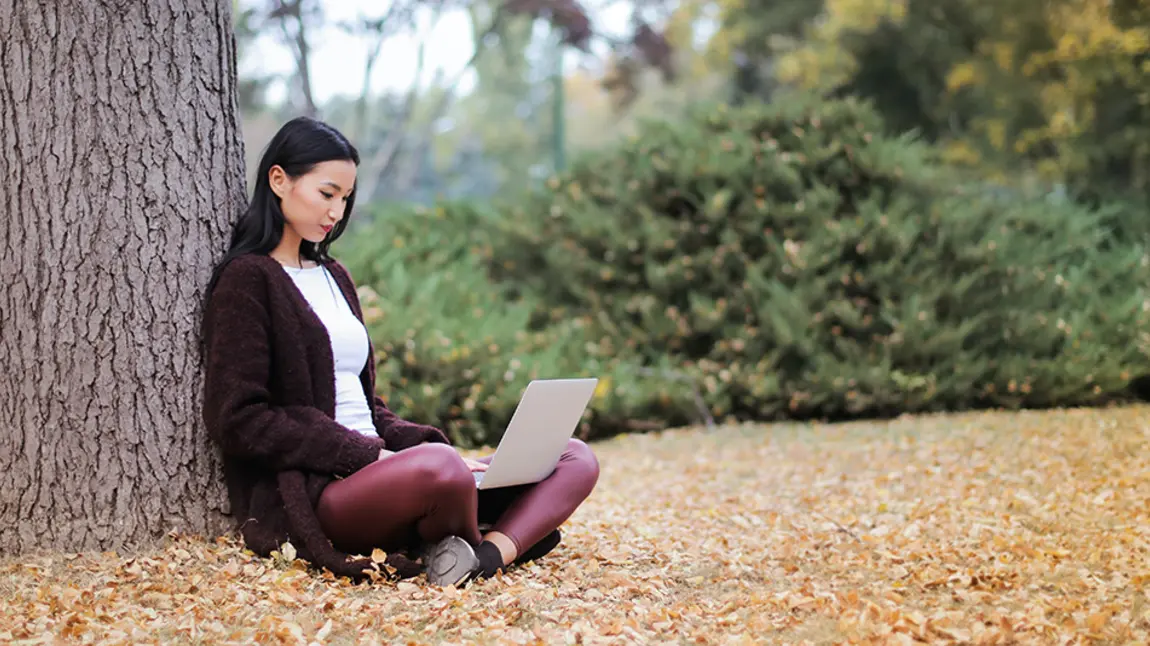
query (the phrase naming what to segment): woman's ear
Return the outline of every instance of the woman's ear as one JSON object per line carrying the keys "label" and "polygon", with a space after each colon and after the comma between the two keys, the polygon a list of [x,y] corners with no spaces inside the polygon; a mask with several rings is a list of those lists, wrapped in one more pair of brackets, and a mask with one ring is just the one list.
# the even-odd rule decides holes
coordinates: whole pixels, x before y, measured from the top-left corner
{"label": "woman's ear", "polygon": [[269,171],[269,175],[268,179],[271,190],[281,199],[290,190],[291,180],[280,165],[273,165]]}

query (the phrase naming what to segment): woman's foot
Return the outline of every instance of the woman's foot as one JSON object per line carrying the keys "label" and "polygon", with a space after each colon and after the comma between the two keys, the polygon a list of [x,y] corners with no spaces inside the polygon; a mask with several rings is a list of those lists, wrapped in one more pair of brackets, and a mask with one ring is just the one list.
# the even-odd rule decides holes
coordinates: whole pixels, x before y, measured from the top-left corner
{"label": "woman's foot", "polygon": [[558,529],[551,532],[525,552],[517,557],[513,558],[510,565],[505,564],[503,555],[495,543],[485,539],[474,551],[480,563],[473,578],[487,578],[494,577],[497,573],[507,571],[511,565],[520,565],[532,561],[545,555],[554,549],[560,543],[561,535]]}
{"label": "woman's foot", "polygon": [[515,559],[514,564],[521,564],[529,562],[544,556],[553,550],[561,542],[561,534],[559,529],[555,529],[538,542]]}
{"label": "woman's foot", "polygon": [[449,536],[434,544],[429,545],[423,556],[423,560],[428,580],[432,584],[441,586],[456,585],[467,582],[479,568],[480,564],[473,548],[464,540],[457,536]]}
{"label": "woman's foot", "polygon": [[[488,554],[490,563],[485,567],[475,549],[458,536],[448,536],[437,543],[429,545],[424,552],[422,559],[429,583],[442,586],[450,585],[457,586],[464,585],[477,578],[485,578],[493,576],[498,570],[506,570],[508,566],[503,565],[497,549],[487,550],[494,554]],[[561,542],[561,533],[557,528],[550,533],[513,561],[513,565],[519,565],[542,557],[554,549]],[[487,547],[493,547],[489,542]]]}

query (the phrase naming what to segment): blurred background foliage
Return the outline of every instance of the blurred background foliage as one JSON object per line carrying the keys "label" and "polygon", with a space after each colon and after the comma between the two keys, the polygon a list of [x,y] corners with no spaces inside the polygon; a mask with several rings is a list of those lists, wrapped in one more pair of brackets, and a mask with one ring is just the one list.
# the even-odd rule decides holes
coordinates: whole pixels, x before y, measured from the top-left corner
{"label": "blurred background foliage", "polygon": [[596,375],[603,381],[579,433],[583,438],[732,419],[841,418],[987,407],[1096,405],[1137,396],[1149,370],[1147,212],[1150,190],[1150,6],[1135,0],[703,0],[582,3],[566,0],[336,2],[316,0],[237,1],[236,25],[249,169],[278,125],[298,113],[319,116],[348,133],[362,152],[355,220],[334,249],[360,284],[377,358],[380,393],[403,415],[441,425],[465,446],[497,441],[528,379]]}

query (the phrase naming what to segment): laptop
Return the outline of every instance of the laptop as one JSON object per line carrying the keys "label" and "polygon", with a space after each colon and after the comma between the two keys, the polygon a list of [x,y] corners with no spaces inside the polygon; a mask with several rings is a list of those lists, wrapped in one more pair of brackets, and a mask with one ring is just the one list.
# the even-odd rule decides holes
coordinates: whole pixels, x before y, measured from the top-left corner
{"label": "laptop", "polygon": [[490,489],[536,483],[548,477],[554,470],[595,391],[598,382],[596,378],[533,380],[528,384],[486,471],[473,473],[478,489]]}

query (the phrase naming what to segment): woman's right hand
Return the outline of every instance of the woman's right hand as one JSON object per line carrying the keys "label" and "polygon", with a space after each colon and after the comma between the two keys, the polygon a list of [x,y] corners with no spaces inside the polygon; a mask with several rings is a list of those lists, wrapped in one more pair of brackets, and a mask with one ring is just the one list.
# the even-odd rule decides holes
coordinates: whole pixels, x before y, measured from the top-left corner
{"label": "woman's right hand", "polygon": [[472,472],[482,472],[487,470],[489,465],[469,458],[463,458],[464,462]]}

